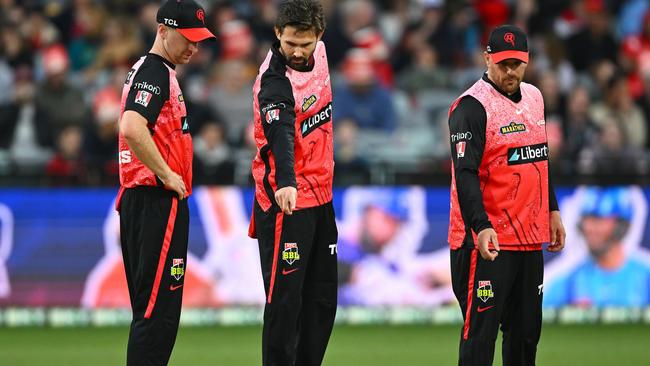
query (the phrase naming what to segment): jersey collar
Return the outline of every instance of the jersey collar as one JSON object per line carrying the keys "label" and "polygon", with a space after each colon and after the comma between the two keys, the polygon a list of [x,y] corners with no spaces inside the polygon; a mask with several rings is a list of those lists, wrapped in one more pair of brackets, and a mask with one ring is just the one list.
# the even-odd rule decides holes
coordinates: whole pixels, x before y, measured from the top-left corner
{"label": "jersey collar", "polygon": [[520,102],[522,99],[521,88],[519,88],[516,92],[511,95],[509,95],[505,92],[503,91],[495,84],[488,78],[487,73],[484,73],[482,79],[484,81],[488,83],[496,90],[501,94],[513,102],[516,103]]}

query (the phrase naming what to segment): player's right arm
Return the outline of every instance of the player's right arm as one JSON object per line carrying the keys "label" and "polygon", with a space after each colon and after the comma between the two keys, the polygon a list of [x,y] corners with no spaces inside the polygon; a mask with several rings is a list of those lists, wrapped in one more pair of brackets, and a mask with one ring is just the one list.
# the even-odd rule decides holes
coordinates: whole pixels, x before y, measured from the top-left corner
{"label": "player's right arm", "polygon": [[[478,174],[485,146],[485,136],[487,116],[484,108],[478,100],[470,96],[464,96],[451,112],[449,120],[451,152],[460,211],[464,221],[478,236],[478,248],[483,258],[487,260],[494,260],[498,254],[499,247],[496,233],[488,218],[484,205]],[[490,242],[496,251],[489,251]],[[458,151],[463,151],[459,155]]]}
{"label": "player's right arm", "polygon": [[123,135],[130,149],[142,163],[159,177],[167,189],[175,191],[181,200],[188,194],[182,177],[173,171],[164,160],[151,136],[151,134],[147,126],[147,120],[137,112],[129,110],[124,113],[120,122],[120,131]]}
{"label": "player's right arm", "polygon": [[164,104],[169,99],[169,73],[167,69],[162,63],[146,60],[133,79],[125,104],[124,112],[119,122],[120,132],[124,137],[130,149],[141,162],[155,174],[163,183],[166,188],[176,192],[182,200],[187,194],[187,190],[181,176],[172,170],[164,160],[152,137],[152,132]]}
{"label": "player's right arm", "polygon": [[269,72],[262,77],[260,90],[258,96],[258,102],[260,110],[261,122],[265,136],[275,159],[275,175],[277,186],[275,197],[277,204],[284,213],[291,215],[296,206],[297,194],[297,186],[294,167],[295,161],[294,151],[295,141],[295,121],[296,117],[294,109],[295,104],[291,85],[289,80],[285,76]]}

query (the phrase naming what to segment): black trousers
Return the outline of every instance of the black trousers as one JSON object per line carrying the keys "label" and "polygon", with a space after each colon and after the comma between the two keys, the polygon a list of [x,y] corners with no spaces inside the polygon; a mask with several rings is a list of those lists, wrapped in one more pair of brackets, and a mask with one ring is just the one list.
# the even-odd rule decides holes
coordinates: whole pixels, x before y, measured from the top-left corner
{"label": "black trousers", "polygon": [[284,215],[275,205],[264,213],[256,202],[254,210],[254,217],[259,246],[262,270],[266,294],[262,346],[263,366],[312,366],[321,365],[333,326],[336,312],[337,298],[337,258],[336,245],[338,237],[333,207],[331,203],[312,208],[294,211],[292,215]]}
{"label": "black trousers", "polygon": [[174,345],[179,324],[187,258],[189,219],[187,200],[179,200],[174,192],[155,187],[139,187],[125,190],[122,197],[120,212],[121,246],[133,315],[129,336],[127,354],[127,366],[167,365]]}
{"label": "black trousers", "polygon": [[463,312],[464,323],[461,333],[458,365],[492,365],[496,338],[500,326],[503,333],[502,355],[505,366],[535,365],[536,351],[541,332],[542,314],[543,255],[541,251],[501,251],[494,262],[483,260],[476,248],[462,248],[451,252],[451,266],[453,290]]}

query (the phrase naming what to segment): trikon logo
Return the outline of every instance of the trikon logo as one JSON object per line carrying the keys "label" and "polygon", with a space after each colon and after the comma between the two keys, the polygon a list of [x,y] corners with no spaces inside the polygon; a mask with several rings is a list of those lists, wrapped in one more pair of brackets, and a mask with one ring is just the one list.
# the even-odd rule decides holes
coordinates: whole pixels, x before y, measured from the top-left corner
{"label": "trikon logo", "polygon": [[515,165],[531,163],[535,162],[548,160],[548,147],[546,143],[541,144],[531,145],[513,148],[509,148],[507,153],[508,161],[508,165]]}

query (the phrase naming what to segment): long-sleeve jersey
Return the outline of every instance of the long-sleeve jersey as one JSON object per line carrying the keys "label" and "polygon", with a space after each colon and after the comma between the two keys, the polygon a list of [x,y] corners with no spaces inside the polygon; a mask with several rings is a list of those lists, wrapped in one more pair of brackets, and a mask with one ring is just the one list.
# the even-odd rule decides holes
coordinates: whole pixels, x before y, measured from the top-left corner
{"label": "long-sleeve jersey", "polygon": [[275,203],[274,193],[277,189],[290,186],[297,188],[298,192],[296,206],[297,210],[326,204],[332,200],[333,160],[332,96],[328,63],[324,44],[319,41],[314,52],[310,70],[304,71],[295,70],[287,66],[285,57],[281,54],[278,42],[272,47],[260,69],[253,89],[254,109],[255,139],[258,151],[253,163],[253,173],[256,189],[256,199],[262,209],[266,211]]}
{"label": "long-sleeve jersey", "polygon": [[[157,147],[165,161],[171,169],[182,177],[189,195],[192,191],[192,170],[193,148],[183,95],[176,78],[175,65],[157,54],[149,53],[134,64],[127,76],[122,93],[120,120],[126,110],[135,111],[147,120],[147,126]],[[162,181],[146,166],[137,158],[128,145],[124,137],[120,132],[119,137],[119,170],[121,189],[118,195],[117,205],[124,189],[139,186],[153,186],[164,187]]]}
{"label": "long-sleeve jersey", "polygon": [[[528,84],[522,83],[525,93],[525,99],[521,89],[511,95],[502,92],[485,76],[452,105],[449,119],[451,148],[453,168],[452,195],[452,207],[449,240],[452,249],[465,245],[475,245],[475,234],[486,228],[496,228],[500,243],[503,236],[505,249],[524,250],[540,247],[549,233],[540,232],[542,225],[535,221],[537,215],[557,210],[558,206],[554,191],[548,179],[547,164],[548,157],[541,95],[537,89]],[[493,110],[488,119],[485,103]],[[479,94],[485,97],[483,103],[476,98]],[[504,112],[505,116],[496,115],[498,110]],[[539,204],[547,204],[546,210],[541,208]],[[512,108],[512,113],[508,114],[507,108]],[[548,197],[544,194],[548,187]],[[548,217],[540,219],[548,221]]]}

